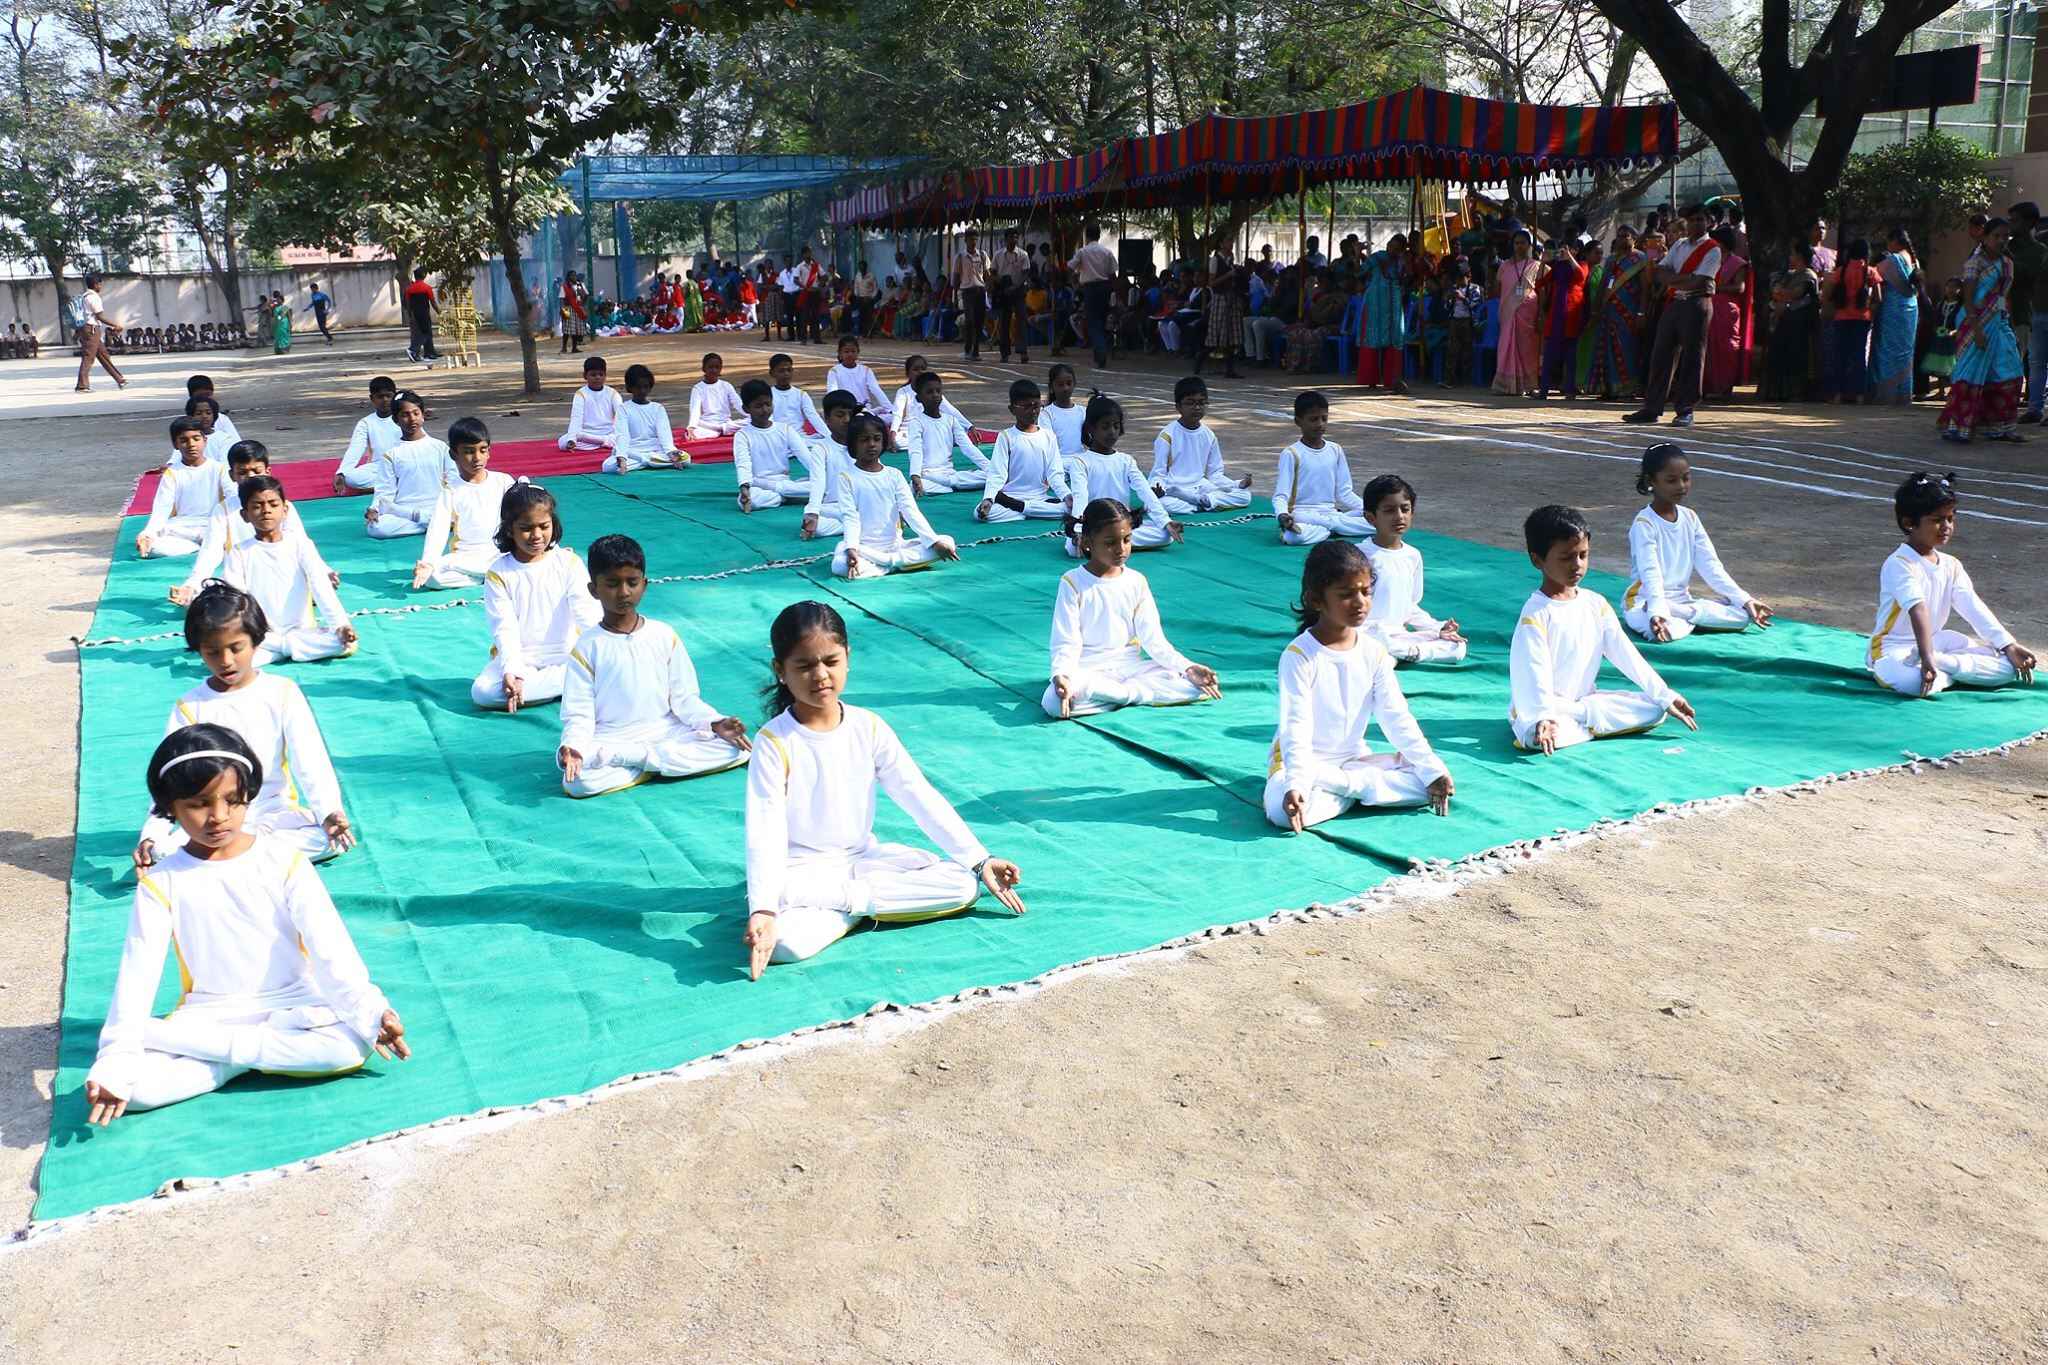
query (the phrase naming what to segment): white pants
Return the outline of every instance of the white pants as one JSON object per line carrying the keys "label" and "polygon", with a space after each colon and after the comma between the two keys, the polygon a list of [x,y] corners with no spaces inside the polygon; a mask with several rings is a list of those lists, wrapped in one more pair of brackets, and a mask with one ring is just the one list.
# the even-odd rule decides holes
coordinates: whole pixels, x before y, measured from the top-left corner
{"label": "white pants", "polygon": [[[1647,731],[1661,724],[1667,714],[1667,708],[1648,694],[1639,692],[1593,691],[1580,701],[1582,719],[1560,718],[1556,724],[1554,747],[1559,749],[1591,740]],[[1535,739],[1536,722],[1511,720],[1516,743],[1527,750],[1540,748]]]}
{"label": "white pants", "polygon": [[881,577],[891,573],[926,567],[937,559],[939,546],[954,547],[955,543],[951,536],[941,536],[931,542],[899,539],[894,545],[878,546],[865,542],[854,548],[859,561],[856,571],[849,573],[847,551],[843,545],[835,552],[832,564],[832,574],[842,577],[868,578]]}
{"label": "white pants", "polygon": [[[1746,611],[1713,599],[1689,599],[1668,601],[1666,622],[1672,643],[1684,639],[1696,630],[1725,632],[1746,630],[1753,622]],[[1652,643],[1657,643],[1651,632],[1651,620],[1646,604],[1624,609],[1623,620],[1630,630]]]}
{"label": "white pants", "polygon": [[926,494],[941,493],[955,491],[979,491],[985,488],[986,472],[978,469],[961,469],[951,466],[940,469],[928,468],[920,473],[919,480]]}
{"label": "white pants", "polygon": [[379,507],[377,520],[365,522],[366,535],[377,539],[395,539],[425,534],[434,510],[433,504],[429,503],[410,507],[403,505]]}
{"label": "white pants", "polygon": [[126,1100],[131,1111],[157,1108],[208,1093],[249,1070],[291,1076],[331,1076],[355,1070],[364,1064],[373,1048],[315,997],[303,1005],[275,1009],[251,1000],[231,998],[200,1002],[189,1000],[165,1018],[148,1020],[143,1029],[144,1055]]}
{"label": "white pants", "polygon": [[424,587],[430,589],[459,589],[477,586],[483,582],[485,574],[501,553],[494,544],[447,552],[429,560],[430,574]]}
{"label": "white pants", "polygon": [[[1308,790],[1302,791],[1304,826],[1312,826],[1327,821],[1359,805],[1395,807],[1422,805],[1428,801],[1428,780],[1399,753],[1380,753],[1361,756],[1337,765],[1318,763],[1307,774]],[[1285,772],[1270,775],[1263,798],[1268,822],[1283,828],[1291,827],[1283,802],[1289,788]]]}
{"label": "white pants", "polygon": [[749,498],[753,510],[762,510],[781,506],[789,502],[802,502],[808,499],[810,488],[808,480],[795,479],[786,475],[757,474],[749,485]]}
{"label": "white pants", "polygon": [[[1133,527],[1132,546],[1134,551],[1144,551],[1164,549],[1172,544],[1171,533],[1165,521],[1155,522],[1149,519]],[[1064,543],[1065,553],[1069,558],[1080,559],[1085,558],[1077,539],[1069,537]]]}
{"label": "white pants", "polygon": [[649,776],[686,777],[705,775],[745,765],[749,754],[716,736],[671,717],[647,734],[598,735],[593,753],[587,754],[576,778],[563,780],[564,792],[574,797],[592,797],[632,786]]}
{"label": "white pants", "polygon": [[685,454],[677,451],[648,453],[644,452],[615,450],[601,462],[600,468],[602,472],[615,474],[653,467],[664,468],[677,468],[689,463]]}
{"label": "white pants", "polygon": [[[549,662],[528,664],[523,679],[522,706],[558,700],[562,694],[566,675],[566,660],[558,659]],[[497,656],[493,655],[484,669],[473,682],[471,695],[474,704],[485,709],[505,709],[508,701],[503,665]]]}
{"label": "white pants", "polygon": [[942,917],[970,909],[978,898],[981,886],[972,871],[932,853],[900,844],[873,843],[851,858],[811,857],[792,861],[776,923],[777,943],[771,960],[783,963],[807,959],[842,937],[861,920],[908,922]]}
{"label": "white pants", "polygon": [[366,461],[349,470],[337,470],[338,475],[347,487],[360,491],[370,491],[375,485],[375,468],[374,461]]}
{"label": "white pants", "polygon": [[1178,322],[1171,318],[1158,320],[1158,332],[1163,350],[1176,353],[1180,348],[1180,328]]}
{"label": "white pants", "polygon": [[1312,505],[1293,509],[1291,513],[1296,528],[1281,533],[1282,544],[1311,547],[1333,536],[1360,538],[1374,534],[1374,525],[1361,513],[1344,513],[1329,505]]}
{"label": "white pants", "polygon": [[976,518],[989,524],[1012,523],[1030,519],[1051,519],[1064,518],[1067,514],[1065,504],[1062,500],[1047,498],[1028,499],[1023,510],[1012,509],[1000,503],[990,501],[985,516],[977,507]]}
{"label": "white pants", "polygon": [[1372,631],[1394,658],[1400,663],[1455,663],[1464,661],[1468,652],[1468,642],[1461,640],[1449,640],[1434,632],[1420,632],[1397,629]]}
{"label": "white pants", "polygon": [[[1085,667],[1068,676],[1070,698],[1069,714],[1075,717],[1098,714],[1129,705],[1162,706],[1183,704],[1203,700],[1201,688],[1180,672],[1139,656],[1122,660],[1110,660],[1094,667]],[[1049,683],[1041,703],[1048,716],[1061,718],[1061,704],[1057,692]]]}
{"label": "white pants", "polygon": [[[2015,681],[2018,675],[2012,663],[2003,653],[1965,634],[1945,629],[1934,632],[1936,679],[1929,695],[1945,690],[1950,686],[1998,687]],[[1909,647],[1901,652],[1884,654],[1871,663],[1871,671],[1881,684],[1892,690],[1914,697],[1920,696],[1921,680],[1918,649]]]}
{"label": "white pants", "polygon": [[[1167,511],[1175,516],[1204,511],[1241,509],[1250,506],[1251,496],[1250,490],[1228,480],[1206,480],[1194,485],[1167,488],[1162,500]],[[1367,524],[1364,534],[1370,534],[1372,528]]]}
{"label": "white pants", "polygon": [[153,537],[147,558],[195,556],[205,539],[212,521],[212,517],[172,517],[167,520]]}
{"label": "white pants", "polygon": [[557,441],[558,449],[565,452],[573,450],[580,453],[591,453],[601,450],[610,450],[615,448],[615,442],[609,435],[598,437],[583,435],[577,437],[573,440],[566,434]]}
{"label": "white pants", "polygon": [[306,662],[341,656],[350,652],[352,647],[344,642],[338,630],[321,627],[300,627],[287,630],[273,630],[267,635],[255,653],[255,663],[259,668],[282,662]]}
{"label": "white pants", "polygon": [[730,435],[742,426],[747,425],[745,420],[739,421],[724,421],[687,427],[684,434],[686,439],[704,440]]}

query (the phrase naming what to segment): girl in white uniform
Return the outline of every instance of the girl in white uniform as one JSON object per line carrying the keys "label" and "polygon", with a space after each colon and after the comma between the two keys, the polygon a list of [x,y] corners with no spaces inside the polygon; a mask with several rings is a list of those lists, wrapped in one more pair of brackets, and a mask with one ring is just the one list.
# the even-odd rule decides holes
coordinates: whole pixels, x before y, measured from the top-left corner
{"label": "girl in white uniform", "polygon": [[[924,373],[931,372],[927,358],[921,354],[913,354],[904,359],[905,381],[896,391],[893,398],[893,417],[891,425],[891,441],[894,448],[908,450],[912,416],[919,409],[918,382]],[[954,405],[942,399],[942,412],[956,420],[971,433],[972,426]]]}
{"label": "girl in white uniform", "polygon": [[[1372,569],[1362,550],[1348,541],[1329,540],[1312,547],[1304,563],[1302,594],[1296,610],[1304,631],[1283,650],[1278,671],[1279,715],[1263,802],[1269,822],[1299,832],[1359,806],[1429,806],[1439,815],[1447,814],[1455,785],[1411,713],[1394,672],[1394,660],[1366,627],[1373,591]],[[1369,724],[1376,723],[1394,751],[1375,754],[1364,738]]]}
{"label": "girl in white uniform", "polygon": [[591,452],[614,449],[618,442],[619,395],[607,385],[608,366],[601,356],[586,357],[583,367],[584,384],[573,396],[568,428],[558,440],[558,449]]}
{"label": "girl in white uniform", "polygon": [[786,354],[778,353],[771,356],[769,365],[772,390],[774,420],[795,430],[799,436],[807,439],[826,430],[826,423],[823,415],[806,391],[792,383],[794,359]]}
{"label": "girl in white uniform", "polygon": [[1361,546],[1373,566],[1375,580],[1373,607],[1367,626],[1401,663],[1445,664],[1462,662],[1469,646],[1454,619],[1437,620],[1422,607],[1425,582],[1423,555],[1404,539],[1413,521],[1417,496],[1412,486],[1399,475],[1379,475],[1368,483],[1361,498],[1373,533]]}
{"label": "girl in white uniform", "polygon": [[[1919,471],[1908,478],[1895,493],[1895,517],[1905,539],[1881,567],[1877,618],[1866,657],[1869,669],[1883,686],[1909,696],[1931,696],[1952,686],[1998,687],[2016,680],[2031,685],[2037,657],[2020,645],[1978,594],[1961,562],[1941,550],[1953,537],[1957,500],[1953,475],[1937,476]],[[1963,615],[1979,639],[1946,628],[1952,613]]]}
{"label": "girl in white uniform", "polygon": [[[260,671],[259,656],[270,629],[262,607],[252,596],[226,583],[214,582],[203,589],[187,611],[185,629],[188,646],[203,657],[211,676],[174,703],[164,728],[167,735],[191,725],[221,725],[237,732],[261,760],[265,774],[248,806],[253,826],[319,862],[352,848],[354,838],[324,740],[302,692],[288,677]],[[147,819],[132,858],[137,869],[147,868],[184,837],[160,812]]]}
{"label": "girl in white uniform", "polygon": [[496,543],[504,551],[485,574],[485,613],[493,644],[489,662],[472,684],[472,701],[479,707],[515,712],[522,706],[561,697],[569,651],[601,614],[582,563],[574,551],[560,544],[563,528],[553,495],[539,485],[521,482],[505,495]]}
{"label": "girl in white uniform", "polygon": [[[913,492],[920,496],[985,488],[989,459],[975,446],[970,425],[944,397],[942,377],[926,369],[918,377],[919,392],[917,404],[906,420],[904,446],[908,453]],[[969,469],[956,468],[952,456],[957,451],[969,460]]]}
{"label": "girl in white uniform", "polygon": [[[675,434],[664,406],[649,399],[656,380],[651,370],[642,364],[628,366],[624,379],[628,397],[620,406],[617,447],[600,465],[603,472],[620,474],[643,468],[678,468],[690,464],[689,454],[677,448]],[[732,408],[739,409],[736,396]],[[693,393],[693,421],[696,399]],[[720,385],[729,392],[730,385]]]}
{"label": "girl in white uniform", "polygon": [[[90,1122],[103,1127],[127,1111],[156,1108],[207,1093],[249,1070],[303,1077],[345,1073],[361,1066],[372,1052],[402,1060],[411,1055],[400,1019],[370,978],[319,877],[300,849],[246,823],[269,770],[241,735],[224,726],[203,723],[168,734],[151,757],[146,779],[155,817],[180,830],[183,844],[140,872],[113,996],[85,1088]],[[151,1015],[168,949],[176,953],[183,989],[177,1006],[161,1020]]]}
{"label": "girl in white uniform", "polygon": [[1340,445],[1324,440],[1329,420],[1328,400],[1321,392],[1310,390],[1296,395],[1293,417],[1302,437],[1280,453],[1273,503],[1283,545],[1316,545],[1333,535],[1359,537],[1369,534],[1372,528],[1363,514],[1365,503],[1356,494],[1346,454]]}
{"label": "girl in white uniform", "polygon": [[1031,518],[1061,518],[1071,515],[1073,502],[1055,435],[1039,422],[1042,398],[1034,381],[1020,379],[1011,384],[1009,408],[1016,424],[998,435],[983,486],[983,499],[975,511],[975,519],[991,523],[1009,523]]}
{"label": "girl in white uniform", "polygon": [[839,339],[837,345],[837,362],[827,373],[825,383],[828,391],[843,391],[853,394],[864,412],[882,419],[886,437],[887,425],[894,415],[893,405],[872,368],[860,361],[860,342],[856,337],[846,336]]}
{"label": "girl in white uniform", "polygon": [[[985,888],[1015,914],[1026,909],[1015,891],[1022,877],[1016,864],[991,856],[924,776],[880,716],[842,702],[849,669],[848,635],[841,616],[828,605],[806,600],[783,609],[770,629],[773,660],[772,718],[756,736],[746,798],[747,944],[754,980],[769,963],[807,959],[836,941],[864,918],[882,922],[934,919],[966,911]],[[943,849],[945,856],[876,840],[873,827],[877,784]]]}
{"label": "girl in white uniform", "polygon": [[367,493],[374,489],[376,462],[402,436],[390,413],[398,391],[395,382],[387,376],[378,376],[369,383],[369,394],[373,411],[359,420],[338,466],[334,482],[334,492],[339,496]]}
{"label": "girl in white uniform", "polygon": [[307,535],[292,533],[287,523],[292,509],[281,482],[269,475],[254,475],[239,486],[241,513],[254,534],[233,544],[221,559],[219,578],[252,596],[260,606],[269,632],[256,649],[255,663],[258,668],[285,661],[306,662],[352,654],[359,639],[335,590],[330,570]]}
{"label": "girl in white uniform", "polygon": [[792,475],[793,464],[808,475],[812,456],[809,445],[795,428],[774,420],[773,390],[765,380],[753,379],[741,386],[741,399],[750,421],[733,433],[733,460],[738,487],[738,504],[742,512],[781,506],[786,501],[809,497],[811,480]]}
{"label": "girl in white uniform", "polygon": [[476,586],[499,555],[495,537],[502,520],[503,497],[517,482],[510,476],[487,469],[491,451],[489,432],[480,418],[462,418],[451,425],[447,441],[457,477],[444,484],[425,532],[428,551],[415,564],[412,588],[456,589]]}
{"label": "girl in white uniform", "polygon": [[1216,434],[1202,423],[1209,395],[1204,380],[1191,374],[1177,381],[1173,397],[1180,416],[1164,428],[1155,441],[1151,477],[1169,512],[1178,515],[1201,511],[1245,508],[1250,504],[1250,479],[1236,480],[1226,473]]}
{"label": "girl in white uniform", "polygon": [[1086,419],[1086,409],[1074,401],[1076,378],[1072,367],[1064,363],[1053,363],[1048,372],[1048,387],[1049,400],[1040,418],[1055,434],[1063,458],[1079,455],[1083,447],[1083,432]]}
{"label": "girl in white uniform", "polygon": [[688,653],[673,628],[642,616],[637,609],[647,587],[645,553],[636,541],[621,535],[605,535],[589,546],[590,592],[603,607],[601,624],[584,633],[570,653],[562,699],[562,736],[557,756],[564,790],[573,797],[591,797],[631,786],[654,776],[687,777],[723,771],[746,763],[750,746],[744,722],[705,703]]}
{"label": "girl in white uniform", "polygon": [[171,440],[179,458],[160,473],[147,522],[136,538],[137,554],[143,558],[195,555],[205,542],[217,511],[231,505],[233,489],[227,465],[205,458],[205,433],[197,419],[182,417],[171,422]]}
{"label": "girl in white uniform", "polygon": [[418,395],[409,391],[399,394],[392,410],[402,436],[377,462],[377,479],[372,505],[365,512],[366,534],[375,539],[392,539],[424,534],[453,470],[446,443],[426,434],[424,402]]}
{"label": "girl in white uniform", "polygon": [[1087,563],[1064,574],[1056,596],[1051,633],[1051,678],[1041,703],[1048,715],[1058,718],[1095,714],[1127,705],[1175,705],[1220,697],[1220,684],[1213,670],[1188,660],[1168,643],[1147,579],[1127,565],[1132,551],[1132,523],[1127,506],[1119,499],[1100,497],[1085,506],[1079,532]]}
{"label": "girl in white uniform", "polygon": [[[1580,588],[1590,560],[1590,529],[1578,509],[1547,504],[1525,520],[1525,542],[1530,559],[1542,574],[1541,587],[1526,600],[1510,646],[1511,726],[1517,746],[1548,754],[1589,740],[1642,732],[1660,725],[1667,714],[1677,716],[1688,728],[1698,729],[1694,708],[1653,670],[1625,634],[1606,598]],[[1631,692],[1598,690],[1597,681],[1603,659],[1616,665],[1641,691]]]}
{"label": "girl in white uniform", "polygon": [[[693,439],[708,439],[730,434],[747,422],[741,399],[734,386],[722,378],[723,357],[715,352],[706,354],[702,360],[702,379],[691,390],[688,410],[687,433]],[[632,388],[633,370],[646,367],[634,366],[628,369],[626,381],[629,394]],[[648,388],[652,388],[652,376],[650,371]]]}
{"label": "girl in white uniform", "polygon": [[[1636,490],[1652,497],[1651,505],[1638,513],[1631,526],[1629,540],[1634,580],[1624,594],[1622,618],[1632,631],[1659,644],[1680,641],[1694,631],[1740,631],[1753,624],[1767,629],[1773,610],[1743,591],[1722,564],[1697,514],[1682,504],[1690,491],[1690,464],[1681,447],[1669,442],[1652,445],[1644,453]],[[1690,585],[1695,571],[1723,600],[1693,598]]]}
{"label": "girl in white uniform", "polygon": [[[1096,499],[1108,499],[1129,510],[1134,506],[1142,509],[1142,519],[1126,516],[1134,525],[1130,530],[1131,545],[1138,550],[1161,550],[1181,539],[1185,528],[1171,520],[1156,493],[1129,456],[1115,449],[1124,431],[1124,417],[1120,404],[1099,392],[1091,398],[1085,413],[1083,450],[1065,459],[1069,486],[1074,504],[1084,509]],[[1071,525],[1065,549],[1070,558],[1085,558],[1077,523]]]}
{"label": "girl in white uniform", "polygon": [[[918,506],[905,475],[881,462],[888,431],[883,420],[863,411],[850,420],[847,435],[852,462],[841,470],[839,515],[843,539],[831,565],[834,575],[851,578],[868,578],[926,568],[936,560],[959,558],[955,540],[934,530]],[[907,524],[913,536],[902,535]]]}

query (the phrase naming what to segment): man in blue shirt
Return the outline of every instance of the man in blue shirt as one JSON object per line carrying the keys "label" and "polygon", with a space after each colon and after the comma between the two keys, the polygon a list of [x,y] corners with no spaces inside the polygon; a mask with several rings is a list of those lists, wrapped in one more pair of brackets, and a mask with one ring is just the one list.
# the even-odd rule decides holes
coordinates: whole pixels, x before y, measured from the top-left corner
{"label": "man in blue shirt", "polygon": [[333,306],[333,299],[315,282],[309,282],[311,290],[310,307],[315,314],[317,327],[330,346],[335,343],[328,324],[329,313]]}

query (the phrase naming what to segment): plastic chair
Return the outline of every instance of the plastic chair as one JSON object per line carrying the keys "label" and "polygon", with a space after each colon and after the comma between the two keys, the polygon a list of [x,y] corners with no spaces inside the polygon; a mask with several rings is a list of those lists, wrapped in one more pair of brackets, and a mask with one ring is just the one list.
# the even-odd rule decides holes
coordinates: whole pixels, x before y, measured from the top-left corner
{"label": "plastic chair", "polygon": [[1355,373],[1357,338],[1362,327],[1365,305],[1363,292],[1350,296],[1337,333],[1325,339],[1325,358],[1330,359],[1328,348],[1334,347],[1336,351],[1333,367],[1340,374]]}
{"label": "plastic chair", "polygon": [[1488,297],[1482,303],[1475,319],[1475,330],[1477,337],[1474,356],[1474,384],[1481,388],[1490,386],[1497,366],[1497,352],[1499,341],[1499,302],[1497,297]]}

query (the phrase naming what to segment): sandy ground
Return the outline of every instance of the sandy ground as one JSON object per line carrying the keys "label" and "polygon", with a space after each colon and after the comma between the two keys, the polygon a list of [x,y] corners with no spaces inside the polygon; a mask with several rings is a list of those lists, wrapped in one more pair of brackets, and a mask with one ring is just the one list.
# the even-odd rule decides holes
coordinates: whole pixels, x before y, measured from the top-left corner
{"label": "sandy ground", "polygon": [[[1383,913],[1219,938],[918,1026],[847,1031],[527,1122],[458,1126],[365,1149],[278,1181],[148,1203],[0,1251],[0,1360],[52,1360],[89,1342],[158,1360],[1253,1361],[2048,1361],[2048,1042],[2048,745],[1648,826],[1550,854],[1511,875],[1402,899]],[[286,455],[335,454],[397,341],[378,337],[291,354],[143,358],[128,392],[74,396],[61,361],[0,365],[0,722],[12,783],[0,839],[0,1222],[24,1224],[48,1127],[76,764],[76,635],[102,587],[115,513],[196,367],[213,373],[240,426]],[[1930,413],[1735,407],[1702,416],[1695,503],[1744,584],[1796,616],[1866,630],[1898,474],[1922,463],[1979,474],[1956,547],[2009,624],[2038,649],[2047,637],[2048,446],[1940,448]],[[1423,527],[1508,545],[1534,502],[1576,501],[1594,516],[1598,567],[1622,571],[1638,434],[1609,406],[1508,404],[1470,394],[1367,400],[1339,386],[1337,429],[1359,476],[1397,467],[1421,487]],[[575,367],[550,355],[545,399],[519,401],[510,348],[493,344],[483,373],[417,375],[444,420],[477,411],[503,439],[557,432]],[[1227,452],[1268,487],[1290,397],[1272,377],[1213,385]],[[1131,408],[1134,453],[1169,415],[1170,375],[1158,368],[1103,377]],[[994,426],[1012,370],[939,356],[956,403]],[[704,344],[666,339],[605,347],[613,361],[648,360],[678,403]],[[759,372],[766,350],[726,339],[729,378]],[[905,346],[870,348],[887,384]],[[814,387],[829,357],[810,351],[800,378]]]}

